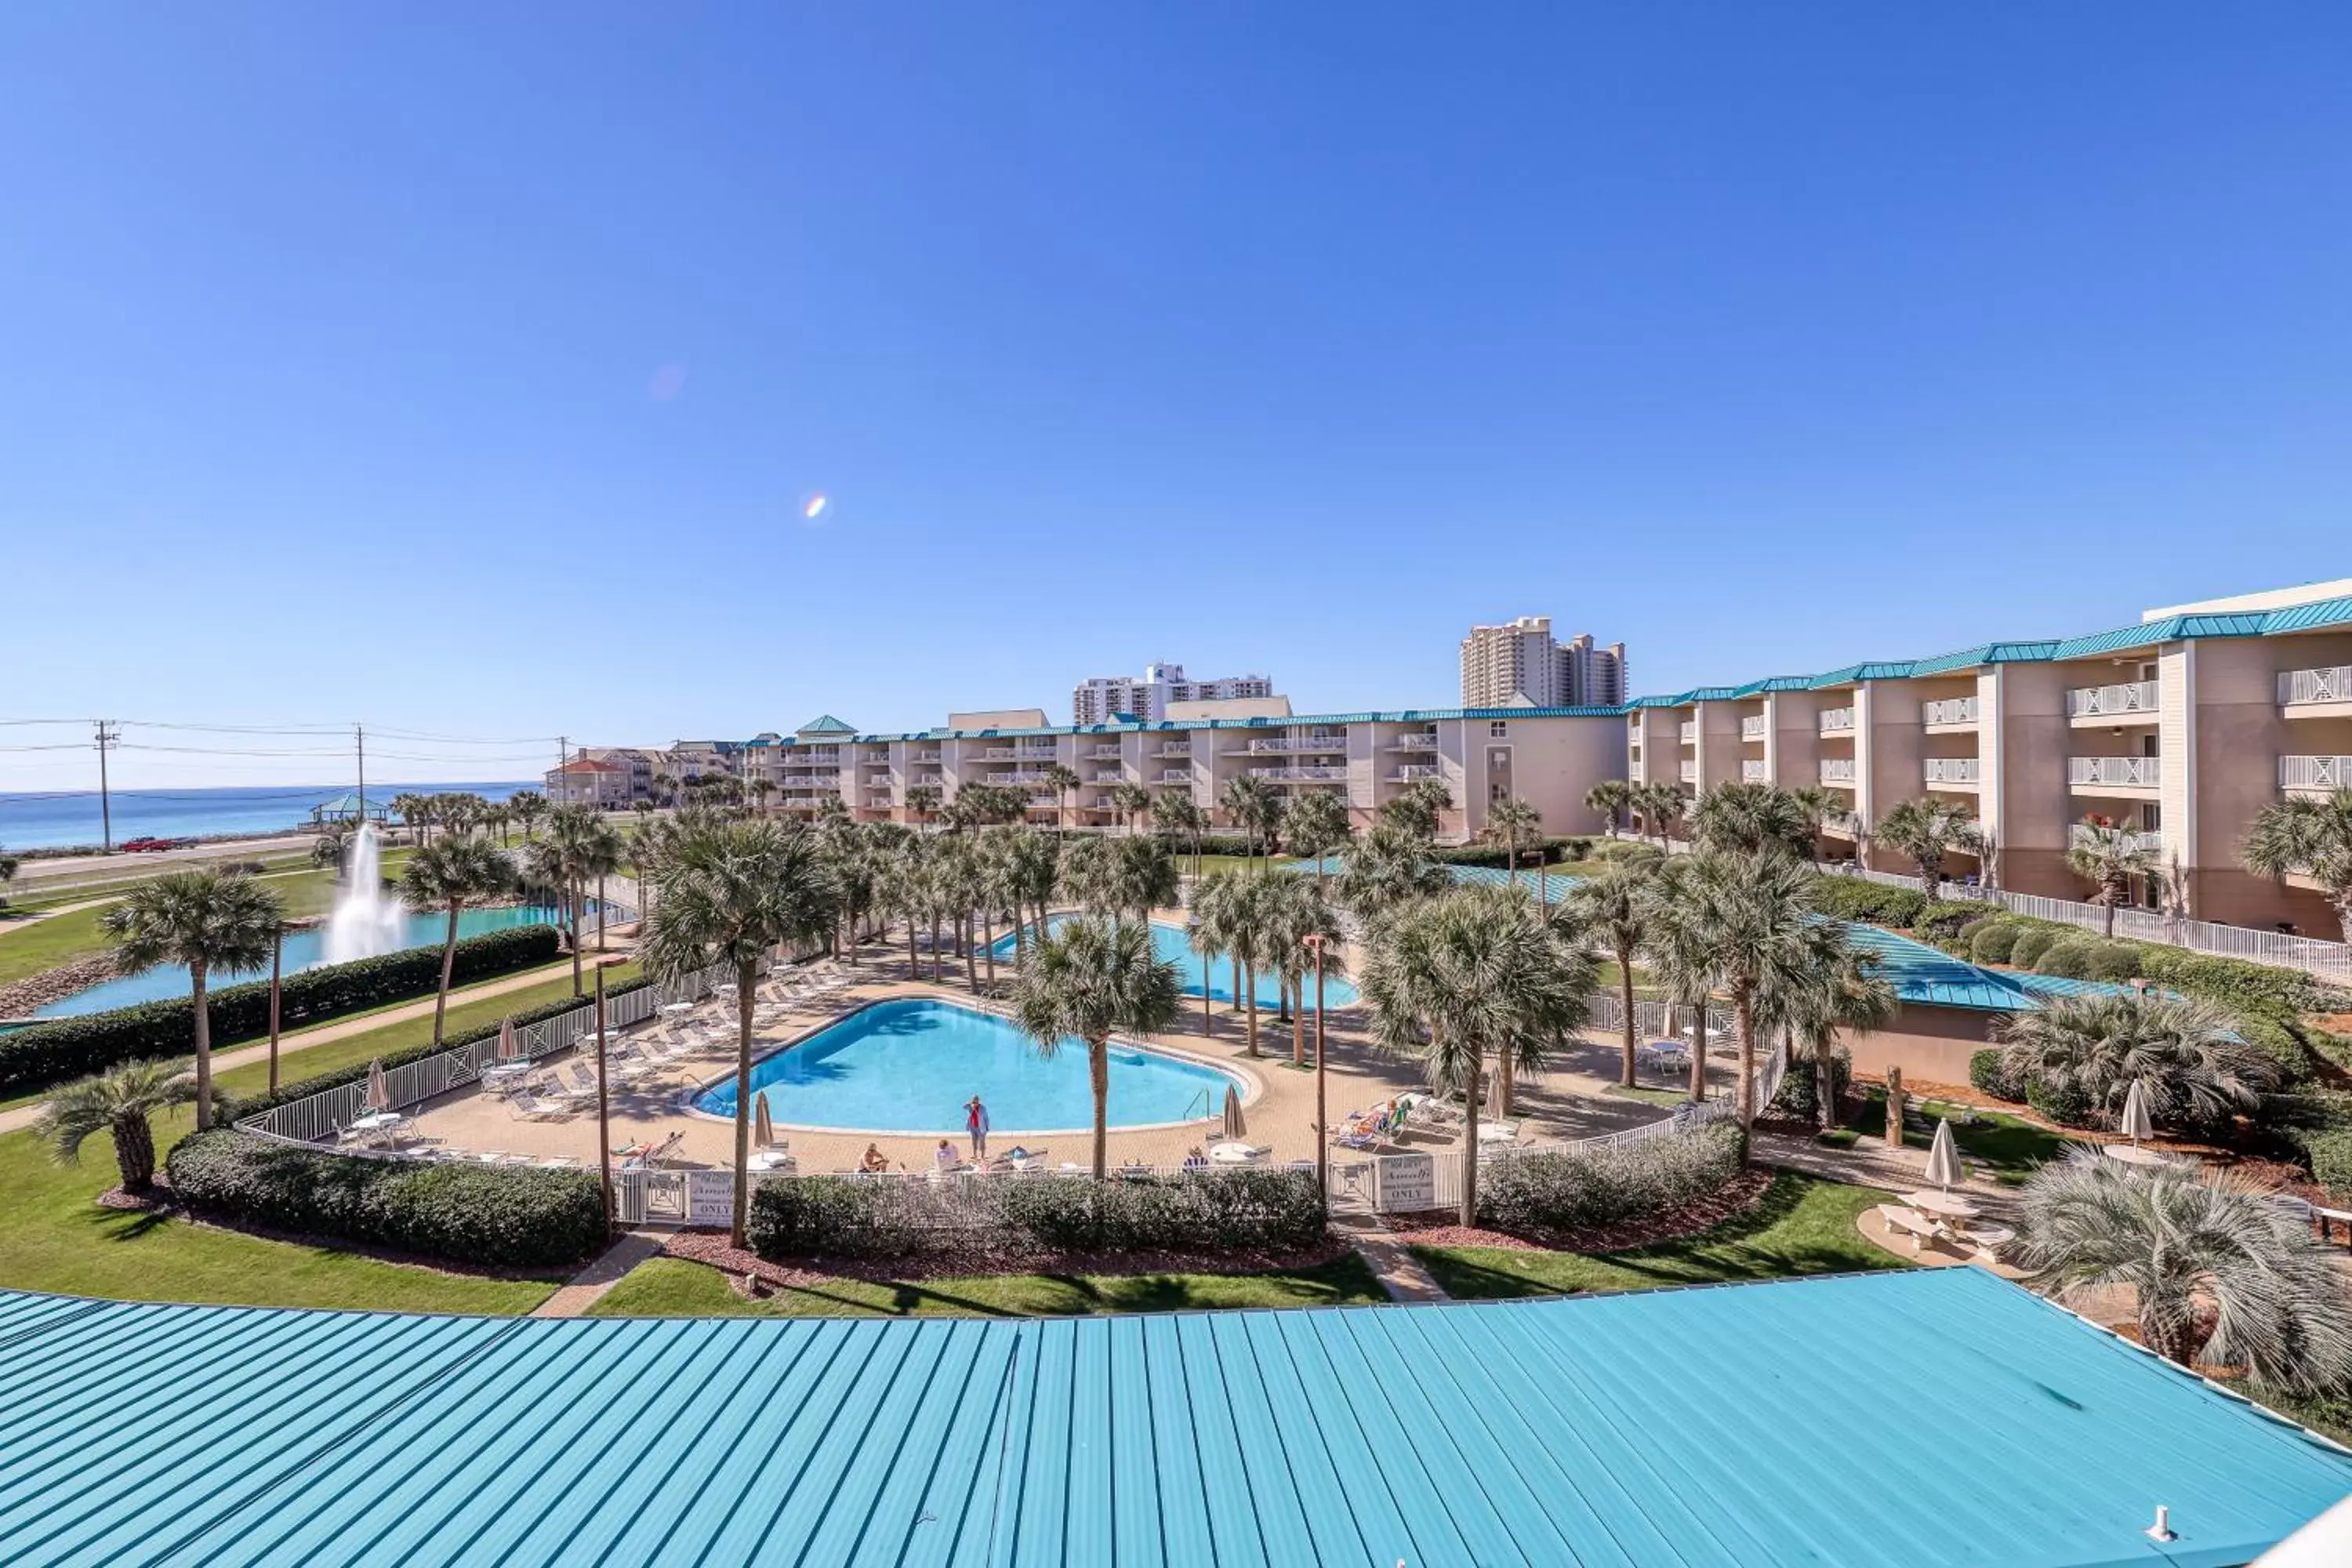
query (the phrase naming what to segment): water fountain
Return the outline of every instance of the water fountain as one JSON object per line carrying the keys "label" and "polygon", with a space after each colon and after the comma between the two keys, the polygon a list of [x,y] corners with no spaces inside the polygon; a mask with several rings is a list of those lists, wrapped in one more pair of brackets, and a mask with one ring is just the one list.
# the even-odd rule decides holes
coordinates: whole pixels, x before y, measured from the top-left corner
{"label": "water fountain", "polygon": [[382,884],[381,859],[377,830],[373,823],[362,822],[349,850],[346,879],[325,930],[324,960],[331,964],[392,952],[404,946],[404,910],[397,900],[385,898]]}

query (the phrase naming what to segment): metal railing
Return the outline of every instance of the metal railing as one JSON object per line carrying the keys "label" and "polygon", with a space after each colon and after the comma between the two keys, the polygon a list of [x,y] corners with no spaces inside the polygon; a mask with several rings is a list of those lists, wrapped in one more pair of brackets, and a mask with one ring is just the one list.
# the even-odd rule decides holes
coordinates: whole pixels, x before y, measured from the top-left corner
{"label": "metal railing", "polygon": [[1941,784],[1975,784],[1980,781],[1980,759],[1969,757],[1965,758],[1924,758],[1923,773],[1925,784],[1931,786]]}
{"label": "metal railing", "polygon": [[2160,785],[2162,773],[2160,757],[2069,757],[2069,784],[2075,786],[2154,788]]}
{"label": "metal railing", "polygon": [[2352,665],[2281,671],[2277,678],[2277,700],[2283,706],[2309,703],[2352,703]]}
{"label": "metal railing", "polygon": [[[2164,849],[2163,836],[2159,830],[2128,831],[2122,836],[2127,847],[2159,853]],[[2095,842],[2093,830],[2089,825],[2078,823],[2069,826],[2068,839],[2070,847],[2085,847]]]}
{"label": "metal railing", "polygon": [[1161,747],[1153,754],[1164,760],[1189,760],[1192,754],[1189,745],[1171,745]]}
{"label": "metal railing", "polygon": [[1853,759],[1826,758],[1820,761],[1818,777],[1822,784],[1853,784],[1856,777],[1856,764]]}
{"label": "metal railing", "polygon": [[2352,755],[2291,755],[2279,758],[2279,781],[2281,788],[2286,790],[2326,791],[2352,787]]}
{"label": "metal railing", "polygon": [[1113,745],[1092,748],[1087,754],[1088,760],[1098,761],[1120,761],[1122,753],[1119,747]]}
{"label": "metal railing", "polygon": [[1441,766],[1430,764],[1403,764],[1391,771],[1387,776],[1391,782],[1411,782],[1423,779],[1442,778],[1444,771]]}
{"label": "metal railing", "polygon": [[1000,785],[1041,784],[1046,782],[1046,774],[1038,771],[1013,771],[985,774],[984,783]]}
{"label": "metal railing", "polygon": [[1766,718],[1762,715],[1744,716],[1740,721],[1740,734],[1743,741],[1762,741],[1767,733]]}
{"label": "metal railing", "polygon": [[1405,731],[1396,736],[1382,749],[1392,752],[1407,752],[1433,751],[1439,748],[1439,734],[1434,729],[1424,731]]}
{"label": "metal railing", "polygon": [[839,781],[836,775],[823,774],[790,774],[782,776],[779,782],[785,788],[836,788]]}
{"label": "metal railing", "polygon": [[1979,721],[1981,701],[1976,695],[1928,702],[1923,706],[1923,722],[1927,725],[1969,723]]}
{"label": "metal railing", "polygon": [[2156,713],[2159,700],[2159,683],[2151,680],[2070,689],[2066,696],[2066,710],[2070,718],[2122,716]]}
{"label": "metal railing", "polygon": [[1679,763],[1679,775],[1681,782],[1687,784],[1696,784],[1698,777],[1698,763],[1692,760],[1685,760]]}
{"label": "metal railing", "polygon": [[1193,776],[1190,770],[1164,770],[1160,776],[1160,782],[1164,784],[1190,784]]}
{"label": "metal railing", "polygon": [[1677,730],[1678,742],[1686,745],[1695,744],[1697,739],[1698,728],[1696,721],[1684,721],[1679,723]]}
{"label": "metal railing", "polygon": [[1769,772],[1767,763],[1759,759],[1744,759],[1741,763],[1741,778],[1744,783],[1759,784],[1769,782]]}
{"label": "metal railing", "polygon": [[1251,776],[1275,781],[1345,782],[1350,771],[1345,766],[1286,766],[1267,768],[1252,768],[1247,771]]}
{"label": "metal railing", "polygon": [[1297,737],[1280,737],[1266,739],[1254,739],[1248,742],[1248,752],[1252,753],[1344,752],[1347,749],[1347,738],[1344,732]]}
{"label": "metal railing", "polygon": [[1824,735],[1851,733],[1856,729],[1855,710],[1851,706],[1823,710],[1818,714],[1818,733]]}

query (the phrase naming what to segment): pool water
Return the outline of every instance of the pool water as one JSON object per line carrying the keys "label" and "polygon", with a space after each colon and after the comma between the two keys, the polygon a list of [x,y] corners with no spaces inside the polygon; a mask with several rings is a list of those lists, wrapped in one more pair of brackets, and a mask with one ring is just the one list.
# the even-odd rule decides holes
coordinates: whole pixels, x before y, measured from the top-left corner
{"label": "pool water", "polygon": [[[1192,951],[1185,929],[1154,921],[1150,926],[1156,955],[1176,965],[1184,994],[1198,998],[1203,994],[1203,960]],[[1208,999],[1218,1002],[1232,1002],[1235,996],[1231,962],[1221,957],[1214,963],[1214,974],[1206,978]],[[1254,986],[1260,1007],[1278,1007],[1282,1000],[1280,981],[1271,971],[1261,971]],[[1359,994],[1347,981],[1327,976],[1324,984],[1325,1005],[1334,1008],[1354,1005]],[[1010,933],[994,943],[995,956],[1005,959],[1015,953],[1015,940]],[[1305,1006],[1308,1012],[1315,1010],[1315,990],[1311,973],[1306,984]],[[1071,916],[1051,916],[1047,929],[1056,929]]]}
{"label": "pool water", "polygon": [[[1085,1045],[1071,1037],[1048,1059],[1015,1026],[993,1015],[936,1000],[907,997],[874,1004],[752,1065],[752,1092],[767,1091],[772,1118],[780,1123],[863,1131],[962,1137],[966,1103],[976,1093],[987,1108],[994,1136],[1092,1129],[1093,1107]],[[1176,1122],[1220,1115],[1226,1089],[1239,1081],[1223,1071],[1114,1042],[1109,1049],[1108,1123],[1115,1127]],[[732,1118],[737,1103],[732,1073],[695,1098],[694,1110]]]}
{"label": "pool water", "polygon": [[[191,993],[191,980],[187,967],[172,963],[143,973],[107,981],[35,1009],[34,1017],[76,1016],[148,1002],[183,998]],[[507,907],[460,911],[458,922],[459,940],[523,925],[557,923],[561,913],[545,907]],[[315,927],[287,932],[282,947],[282,972],[289,975],[324,964],[324,928]],[[446,934],[446,912],[411,912],[404,914],[401,947],[439,946]],[[208,991],[269,977],[267,965],[256,972],[209,974]]]}

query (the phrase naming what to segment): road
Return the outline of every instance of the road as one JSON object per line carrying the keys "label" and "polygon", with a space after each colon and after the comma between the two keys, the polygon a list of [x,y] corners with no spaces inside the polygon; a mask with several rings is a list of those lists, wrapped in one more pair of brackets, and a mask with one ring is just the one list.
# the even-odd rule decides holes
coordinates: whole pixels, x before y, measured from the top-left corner
{"label": "road", "polygon": [[14,886],[19,893],[34,892],[41,882],[81,879],[98,875],[131,875],[142,868],[174,862],[199,862],[224,858],[247,859],[306,851],[317,836],[308,830],[258,838],[211,841],[184,848],[141,854],[82,855],[22,860]]}

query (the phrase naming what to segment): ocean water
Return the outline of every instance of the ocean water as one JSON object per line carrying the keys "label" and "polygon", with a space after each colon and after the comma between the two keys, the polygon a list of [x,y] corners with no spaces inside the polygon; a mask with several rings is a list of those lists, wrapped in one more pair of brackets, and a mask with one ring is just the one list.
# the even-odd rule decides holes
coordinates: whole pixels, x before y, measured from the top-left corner
{"label": "ocean water", "polygon": [[[175,837],[267,833],[305,825],[311,807],[351,793],[349,784],[163,790],[115,790],[110,796],[114,843],[144,836]],[[0,845],[14,850],[99,845],[101,837],[101,805],[97,792],[0,793]],[[372,784],[369,802],[379,805],[402,793],[471,792],[499,801],[538,783],[520,782]]]}

